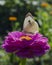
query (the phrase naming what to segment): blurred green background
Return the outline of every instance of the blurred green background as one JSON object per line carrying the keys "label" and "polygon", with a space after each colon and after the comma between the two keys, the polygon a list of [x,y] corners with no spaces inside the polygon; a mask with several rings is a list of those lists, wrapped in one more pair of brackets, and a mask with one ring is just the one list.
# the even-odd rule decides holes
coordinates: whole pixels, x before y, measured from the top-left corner
{"label": "blurred green background", "polygon": [[50,46],[51,46],[51,48],[49,52],[43,56],[39,58],[40,57],[38,57],[34,59],[27,59],[27,61],[26,65],[52,65],[52,0],[0,0],[0,65],[19,65],[20,61],[21,60],[17,57],[13,55],[6,53],[1,47],[2,44],[5,36],[6,36],[8,32],[15,31],[16,30],[21,31],[23,28],[23,24],[25,16],[29,11],[34,17],[34,18],[38,24],[40,29],[40,34],[41,32],[44,36],[48,37]]}

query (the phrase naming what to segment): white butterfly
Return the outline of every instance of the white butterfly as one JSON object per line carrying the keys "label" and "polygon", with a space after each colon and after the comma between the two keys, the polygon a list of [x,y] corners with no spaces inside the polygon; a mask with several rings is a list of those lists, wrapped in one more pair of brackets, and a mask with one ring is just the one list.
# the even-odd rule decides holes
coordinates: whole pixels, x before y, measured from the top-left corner
{"label": "white butterfly", "polygon": [[30,14],[32,13],[28,13],[25,18],[23,26],[23,31],[27,33],[38,33],[39,32],[39,28],[38,23],[34,20],[32,15]]}

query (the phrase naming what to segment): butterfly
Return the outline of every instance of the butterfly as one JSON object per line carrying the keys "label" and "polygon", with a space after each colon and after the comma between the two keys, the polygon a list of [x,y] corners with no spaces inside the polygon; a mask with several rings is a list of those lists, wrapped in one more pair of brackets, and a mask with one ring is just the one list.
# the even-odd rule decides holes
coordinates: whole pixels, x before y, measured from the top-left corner
{"label": "butterfly", "polygon": [[23,32],[30,33],[34,34],[39,32],[39,28],[38,24],[33,18],[32,14],[31,13],[27,13],[27,14],[24,21],[23,28]]}

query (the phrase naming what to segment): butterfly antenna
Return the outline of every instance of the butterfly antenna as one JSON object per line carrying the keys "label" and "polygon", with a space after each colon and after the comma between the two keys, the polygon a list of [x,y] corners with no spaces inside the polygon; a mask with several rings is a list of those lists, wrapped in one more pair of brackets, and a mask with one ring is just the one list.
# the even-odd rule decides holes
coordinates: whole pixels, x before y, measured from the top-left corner
{"label": "butterfly antenna", "polygon": [[26,14],[26,17],[31,16],[33,18],[32,14],[29,12]]}

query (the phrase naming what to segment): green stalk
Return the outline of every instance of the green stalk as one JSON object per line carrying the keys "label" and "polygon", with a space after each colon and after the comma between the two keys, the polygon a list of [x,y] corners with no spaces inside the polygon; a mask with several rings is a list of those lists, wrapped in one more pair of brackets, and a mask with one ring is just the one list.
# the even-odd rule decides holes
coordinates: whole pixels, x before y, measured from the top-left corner
{"label": "green stalk", "polygon": [[10,63],[13,65],[14,61],[14,55],[12,53],[10,56]]}
{"label": "green stalk", "polygon": [[44,65],[44,61],[42,57],[39,58],[41,65]]}
{"label": "green stalk", "polygon": [[19,65],[26,65],[26,59],[24,58],[22,58]]}

